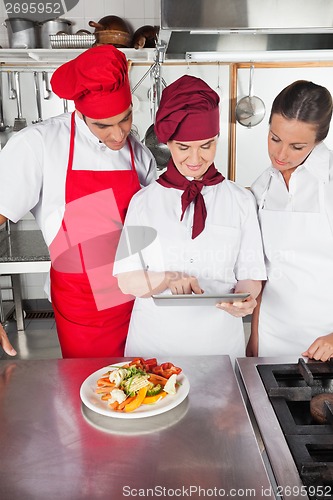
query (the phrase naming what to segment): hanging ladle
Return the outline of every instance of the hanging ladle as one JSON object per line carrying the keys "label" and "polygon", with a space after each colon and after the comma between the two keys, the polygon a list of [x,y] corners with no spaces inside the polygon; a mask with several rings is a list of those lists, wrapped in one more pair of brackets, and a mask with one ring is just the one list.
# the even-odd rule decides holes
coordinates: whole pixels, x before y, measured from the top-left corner
{"label": "hanging ladle", "polygon": [[237,103],[235,112],[236,114],[236,120],[242,125],[248,128],[258,125],[263,119],[265,115],[265,106],[263,101],[258,97],[253,95],[253,82],[254,66],[252,65],[250,69],[249,91],[249,95],[242,98]]}
{"label": "hanging ladle", "polygon": [[33,72],[34,82],[35,94],[38,117],[37,120],[33,120],[32,123],[38,123],[43,121],[42,116],[41,96],[40,89],[38,73],[39,72],[35,71]]}
{"label": "hanging ladle", "polygon": [[0,74],[0,149],[3,148],[12,134],[12,127],[8,125],[5,123],[3,107],[3,93],[2,78],[2,74]]}
{"label": "hanging ladle", "polygon": [[[3,105],[3,93],[2,84],[2,80],[0,77],[0,132],[5,132],[8,128],[9,130],[9,126],[5,124],[4,118]],[[1,73],[0,76],[1,78]]]}
{"label": "hanging ladle", "polygon": [[20,75],[18,71],[15,71],[15,75],[16,95],[17,105],[18,115],[15,119],[14,121],[13,132],[15,132],[19,131],[27,126],[27,123],[26,119],[22,115],[21,90],[20,92]]}
{"label": "hanging ladle", "polygon": [[48,73],[45,71],[42,72],[42,77],[44,93],[43,98],[46,100],[50,99],[52,92],[49,86],[49,84]]}

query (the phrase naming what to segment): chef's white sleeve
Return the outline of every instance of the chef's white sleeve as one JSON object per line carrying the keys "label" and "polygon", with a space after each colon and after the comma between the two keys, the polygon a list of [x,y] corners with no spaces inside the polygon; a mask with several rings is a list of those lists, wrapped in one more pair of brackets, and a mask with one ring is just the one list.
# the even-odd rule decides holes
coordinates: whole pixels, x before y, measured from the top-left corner
{"label": "chef's white sleeve", "polygon": [[43,179],[41,160],[39,153],[32,147],[29,138],[29,131],[24,130],[13,135],[0,153],[0,213],[5,216],[11,221],[16,222],[26,215],[39,201]]}

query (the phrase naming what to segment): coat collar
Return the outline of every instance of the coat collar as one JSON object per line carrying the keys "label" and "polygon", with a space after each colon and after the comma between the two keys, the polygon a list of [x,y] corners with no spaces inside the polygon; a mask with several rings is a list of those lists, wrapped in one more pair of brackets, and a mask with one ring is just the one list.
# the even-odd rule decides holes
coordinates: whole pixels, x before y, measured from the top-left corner
{"label": "coat collar", "polygon": [[[292,175],[300,173],[303,169],[307,170],[310,174],[315,176],[318,179],[324,182],[329,182],[330,170],[330,151],[325,144],[322,142],[316,145],[303,164],[298,167]],[[272,176],[280,177],[282,174],[275,168],[271,165],[271,172],[270,172]]]}

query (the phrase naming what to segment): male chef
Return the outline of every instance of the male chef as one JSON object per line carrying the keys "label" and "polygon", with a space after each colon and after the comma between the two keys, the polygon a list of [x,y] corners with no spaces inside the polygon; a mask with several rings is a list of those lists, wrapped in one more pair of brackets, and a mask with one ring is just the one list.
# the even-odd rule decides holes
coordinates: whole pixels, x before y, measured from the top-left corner
{"label": "male chef", "polygon": [[[61,98],[75,101],[75,110],[28,127],[13,135],[0,155],[0,225],[7,220],[17,223],[29,210],[33,213],[49,248],[51,260],[50,281],[50,296],[54,310],[57,330],[63,357],[97,357],[122,356],[133,302],[132,297],[121,294],[112,275],[114,257],[122,225],[130,199],[138,190],[156,179],[156,163],[150,152],[131,134],[132,108],[127,61],[123,53],[111,45],[102,45],[87,50],[74,59],[60,66],[54,73],[51,80],[53,92]],[[0,343],[8,355],[16,354],[7,337],[5,330],[0,325]]]}

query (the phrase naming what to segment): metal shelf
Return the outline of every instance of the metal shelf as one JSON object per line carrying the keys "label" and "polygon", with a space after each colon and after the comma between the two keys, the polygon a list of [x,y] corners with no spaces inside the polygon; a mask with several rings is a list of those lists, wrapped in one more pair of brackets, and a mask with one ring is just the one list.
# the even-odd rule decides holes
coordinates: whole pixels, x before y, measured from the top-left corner
{"label": "metal shelf", "polygon": [[[7,49],[0,49],[0,64],[3,65],[39,65],[47,65],[52,66],[61,64],[76,57],[76,56],[88,49]],[[137,62],[150,62],[154,61],[155,55],[155,49],[137,49],[139,50],[134,49],[119,49],[126,55],[127,59]]]}

